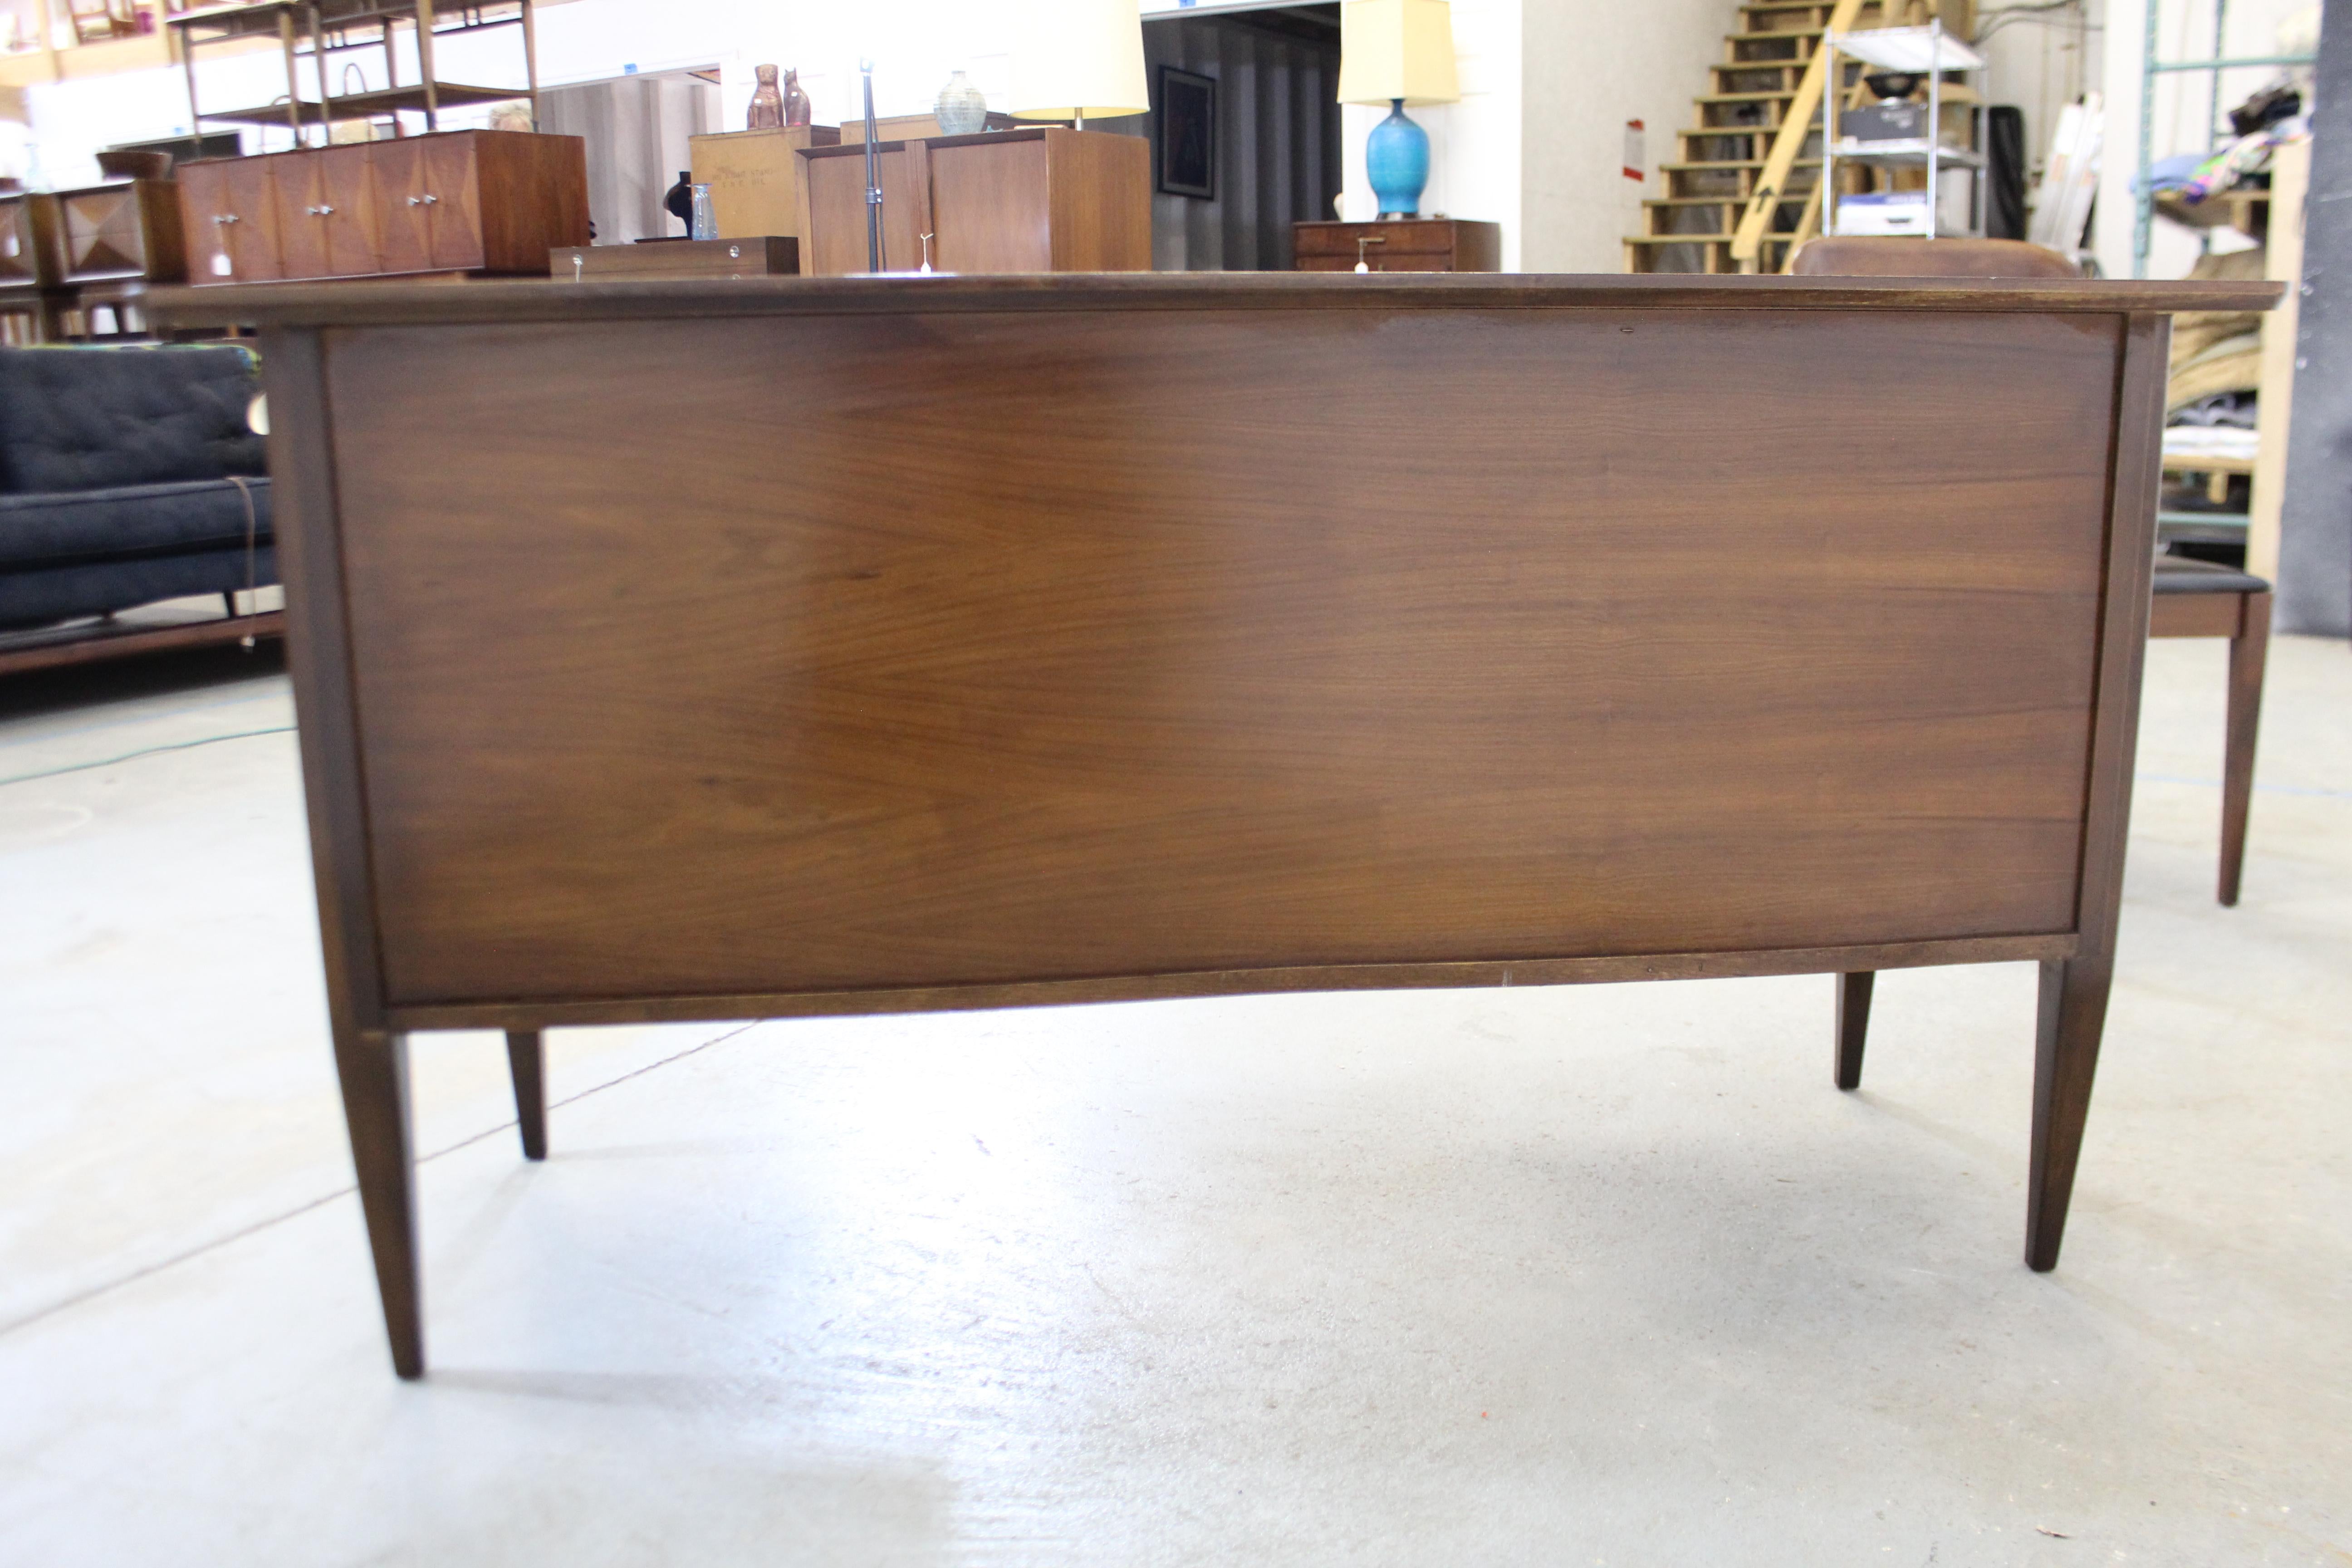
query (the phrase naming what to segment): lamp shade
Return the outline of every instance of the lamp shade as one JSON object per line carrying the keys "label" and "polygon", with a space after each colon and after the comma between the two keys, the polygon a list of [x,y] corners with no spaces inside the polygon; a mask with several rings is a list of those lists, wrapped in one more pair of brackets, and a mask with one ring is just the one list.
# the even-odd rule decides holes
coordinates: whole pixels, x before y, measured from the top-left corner
{"label": "lamp shade", "polygon": [[1139,0],[1020,0],[1022,25],[1014,61],[1011,111],[1016,118],[1037,120],[1111,118],[1147,112],[1150,101],[1142,44]]}
{"label": "lamp shade", "polygon": [[1409,106],[1451,103],[1460,100],[1447,0],[1345,0],[1341,7],[1342,57],[1337,96],[1340,102],[1381,104],[1402,99]]}

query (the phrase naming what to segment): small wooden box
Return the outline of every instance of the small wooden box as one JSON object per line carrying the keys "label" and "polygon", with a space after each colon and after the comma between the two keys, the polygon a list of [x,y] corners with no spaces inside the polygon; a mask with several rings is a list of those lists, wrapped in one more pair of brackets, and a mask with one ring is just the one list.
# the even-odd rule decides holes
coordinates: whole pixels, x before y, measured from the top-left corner
{"label": "small wooden box", "polygon": [[1497,223],[1441,218],[1400,218],[1370,222],[1304,221],[1294,223],[1294,269],[1307,271],[1353,271],[1360,257],[1371,271],[1499,272],[1502,237]]}
{"label": "small wooden box", "polygon": [[800,237],[799,148],[838,145],[842,136],[835,127],[800,126],[690,137],[691,180],[709,184],[721,238]]}
{"label": "small wooden box", "polygon": [[797,274],[799,241],[788,237],[768,236],[736,239],[659,241],[637,244],[553,247],[550,252],[550,278],[559,281],[608,280],[625,279],[735,278]]}

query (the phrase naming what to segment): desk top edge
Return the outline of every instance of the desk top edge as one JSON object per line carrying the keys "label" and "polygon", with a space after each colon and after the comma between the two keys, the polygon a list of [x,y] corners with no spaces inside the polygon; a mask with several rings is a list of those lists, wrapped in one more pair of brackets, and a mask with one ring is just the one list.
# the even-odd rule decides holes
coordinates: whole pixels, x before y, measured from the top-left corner
{"label": "desk top edge", "polygon": [[453,283],[334,282],[160,288],[148,294],[149,310],[165,326],[288,328],[439,325],[707,317],[1091,310],[1446,310],[1549,309],[1869,310],[2102,313],[2267,310],[2284,296],[2282,283],[1758,276],[1272,273],[1053,273],[1049,274],[571,281],[531,278]]}

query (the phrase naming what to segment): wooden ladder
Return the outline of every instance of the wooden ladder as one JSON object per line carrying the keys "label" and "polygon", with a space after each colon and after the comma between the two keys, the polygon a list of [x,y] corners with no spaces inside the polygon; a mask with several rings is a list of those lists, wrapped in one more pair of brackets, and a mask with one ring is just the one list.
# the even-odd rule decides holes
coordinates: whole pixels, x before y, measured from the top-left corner
{"label": "wooden ladder", "polygon": [[[1678,132],[1678,159],[1660,163],[1661,191],[1643,203],[1643,232],[1624,238],[1625,269],[1630,272],[1722,273],[1784,270],[1819,223],[1819,111],[1826,71],[1817,55],[1823,32],[1925,22],[1930,0],[1748,0],[1738,6],[1741,30],[1725,35],[1724,58],[1710,67],[1712,91],[1696,97],[1693,127]],[[1858,79],[1860,65],[1847,61],[1846,77]]]}

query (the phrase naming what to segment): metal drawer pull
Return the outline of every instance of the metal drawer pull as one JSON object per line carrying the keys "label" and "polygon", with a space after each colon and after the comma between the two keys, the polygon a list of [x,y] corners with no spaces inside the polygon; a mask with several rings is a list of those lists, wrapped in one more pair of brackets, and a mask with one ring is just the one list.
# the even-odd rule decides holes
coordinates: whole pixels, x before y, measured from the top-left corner
{"label": "metal drawer pull", "polygon": [[308,207],[307,211],[312,216],[324,216],[332,215],[336,209],[331,205]]}
{"label": "metal drawer pull", "polygon": [[413,206],[436,205],[438,196],[429,194],[419,195],[412,195],[407,198],[408,205]]}

